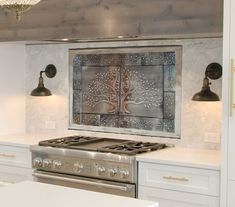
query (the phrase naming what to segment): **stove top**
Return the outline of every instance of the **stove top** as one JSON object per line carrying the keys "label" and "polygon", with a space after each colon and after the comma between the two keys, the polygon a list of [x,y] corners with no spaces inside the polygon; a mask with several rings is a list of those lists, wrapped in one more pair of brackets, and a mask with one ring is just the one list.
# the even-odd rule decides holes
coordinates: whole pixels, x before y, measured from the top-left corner
{"label": "stove top", "polygon": [[140,142],[131,140],[103,138],[79,136],[72,136],[68,137],[63,137],[39,142],[39,145],[31,146],[30,149],[32,153],[32,166],[38,172],[49,173],[58,173],[61,175],[70,175],[86,177],[104,180],[108,180],[118,182],[133,183],[137,183],[137,169],[136,154],[157,150],[159,150],[170,146],[166,144],[145,142]]}
{"label": "stove top", "polygon": [[62,138],[47,140],[39,142],[39,145],[42,146],[59,148],[63,148],[79,150],[93,151],[102,152],[106,152],[118,154],[135,155],[141,153],[157,150],[163,149],[167,147],[169,147],[165,144],[157,143],[143,142],[139,142],[135,141],[118,139],[100,138],[91,137],[77,136],[69,136],[71,137],[66,137]]}

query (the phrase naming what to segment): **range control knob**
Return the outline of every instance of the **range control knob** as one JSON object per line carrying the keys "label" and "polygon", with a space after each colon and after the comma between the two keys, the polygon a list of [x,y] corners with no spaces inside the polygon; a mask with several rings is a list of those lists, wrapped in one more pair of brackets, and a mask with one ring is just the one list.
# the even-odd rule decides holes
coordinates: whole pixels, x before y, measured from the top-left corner
{"label": "range control knob", "polygon": [[43,162],[43,167],[46,168],[51,168],[52,165],[52,161],[49,159],[44,159]]}
{"label": "range control knob", "polygon": [[42,164],[43,162],[41,158],[37,157],[38,158],[34,158],[33,163],[33,167],[40,168],[42,167]]}
{"label": "range control knob", "polygon": [[118,172],[117,169],[113,168],[109,169],[109,175],[112,177],[116,176]]}
{"label": "range control knob", "polygon": [[58,160],[54,160],[53,163],[54,170],[55,169],[60,169],[62,166],[62,162]]}
{"label": "range control knob", "polygon": [[122,177],[123,178],[127,178],[129,175],[129,171],[126,169],[122,169],[121,168],[120,173]]}
{"label": "range control knob", "polygon": [[98,175],[103,175],[105,172],[105,167],[101,166],[99,166],[97,167]]}
{"label": "range control knob", "polygon": [[75,163],[74,164],[74,171],[79,173],[83,170],[84,166],[82,163],[77,162]]}

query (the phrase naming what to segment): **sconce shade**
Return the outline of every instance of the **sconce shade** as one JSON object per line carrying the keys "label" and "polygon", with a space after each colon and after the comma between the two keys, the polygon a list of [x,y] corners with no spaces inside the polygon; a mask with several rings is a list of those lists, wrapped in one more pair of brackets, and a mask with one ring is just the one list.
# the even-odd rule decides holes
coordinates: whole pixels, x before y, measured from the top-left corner
{"label": "sconce shade", "polygon": [[201,91],[195,94],[192,99],[194,101],[220,101],[219,96],[215,93],[210,90],[210,87],[206,87],[206,88],[203,87]]}
{"label": "sconce shade", "polygon": [[36,87],[38,88],[34,89],[31,93],[31,96],[51,96],[52,95],[50,90],[44,87],[45,88]]}
{"label": "sconce shade", "polygon": [[53,65],[51,64],[46,67],[45,71],[41,71],[40,74],[39,80],[38,87],[34,89],[31,93],[31,96],[50,96],[52,95],[51,91],[44,86],[44,84],[42,74],[45,73],[48,78],[53,78],[56,74],[56,67]]}
{"label": "sconce shade", "polygon": [[51,96],[52,94],[50,90],[44,87],[44,85],[40,85],[40,83],[37,88],[36,88],[31,92],[31,96]]}

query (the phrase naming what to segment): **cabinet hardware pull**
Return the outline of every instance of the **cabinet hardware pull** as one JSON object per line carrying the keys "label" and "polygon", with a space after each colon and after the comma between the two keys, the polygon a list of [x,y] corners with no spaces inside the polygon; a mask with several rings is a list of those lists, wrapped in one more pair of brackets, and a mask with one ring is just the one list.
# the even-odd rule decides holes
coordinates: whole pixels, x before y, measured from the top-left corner
{"label": "cabinet hardware pull", "polygon": [[13,154],[0,153],[0,157],[6,157],[10,158],[14,158],[17,157]]}
{"label": "cabinet hardware pull", "polygon": [[231,67],[230,78],[230,117],[234,116],[233,115],[233,109],[235,108],[235,104],[233,102],[233,92],[234,82],[233,84],[234,80],[234,74],[235,70],[234,61],[235,60],[231,59],[231,64],[230,69]]}
{"label": "cabinet hardware pull", "polygon": [[167,176],[163,176],[163,179],[170,180],[183,181],[187,182],[190,180],[184,177],[178,178],[180,177]]}

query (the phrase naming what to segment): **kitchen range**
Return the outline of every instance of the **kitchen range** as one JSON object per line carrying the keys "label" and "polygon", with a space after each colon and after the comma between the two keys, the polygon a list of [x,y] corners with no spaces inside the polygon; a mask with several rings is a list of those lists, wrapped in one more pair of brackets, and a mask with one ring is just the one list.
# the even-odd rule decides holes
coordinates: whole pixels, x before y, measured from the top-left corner
{"label": "kitchen range", "polygon": [[137,197],[137,178],[138,174],[137,169],[137,164],[135,155],[141,153],[145,153],[150,151],[159,150],[169,146],[165,144],[144,142],[140,142],[128,140],[89,137],[75,136],[53,139],[39,142],[39,145],[31,146],[32,158],[32,165],[35,170],[33,174],[35,180],[39,182],[64,186],[118,195],[130,197]]}

